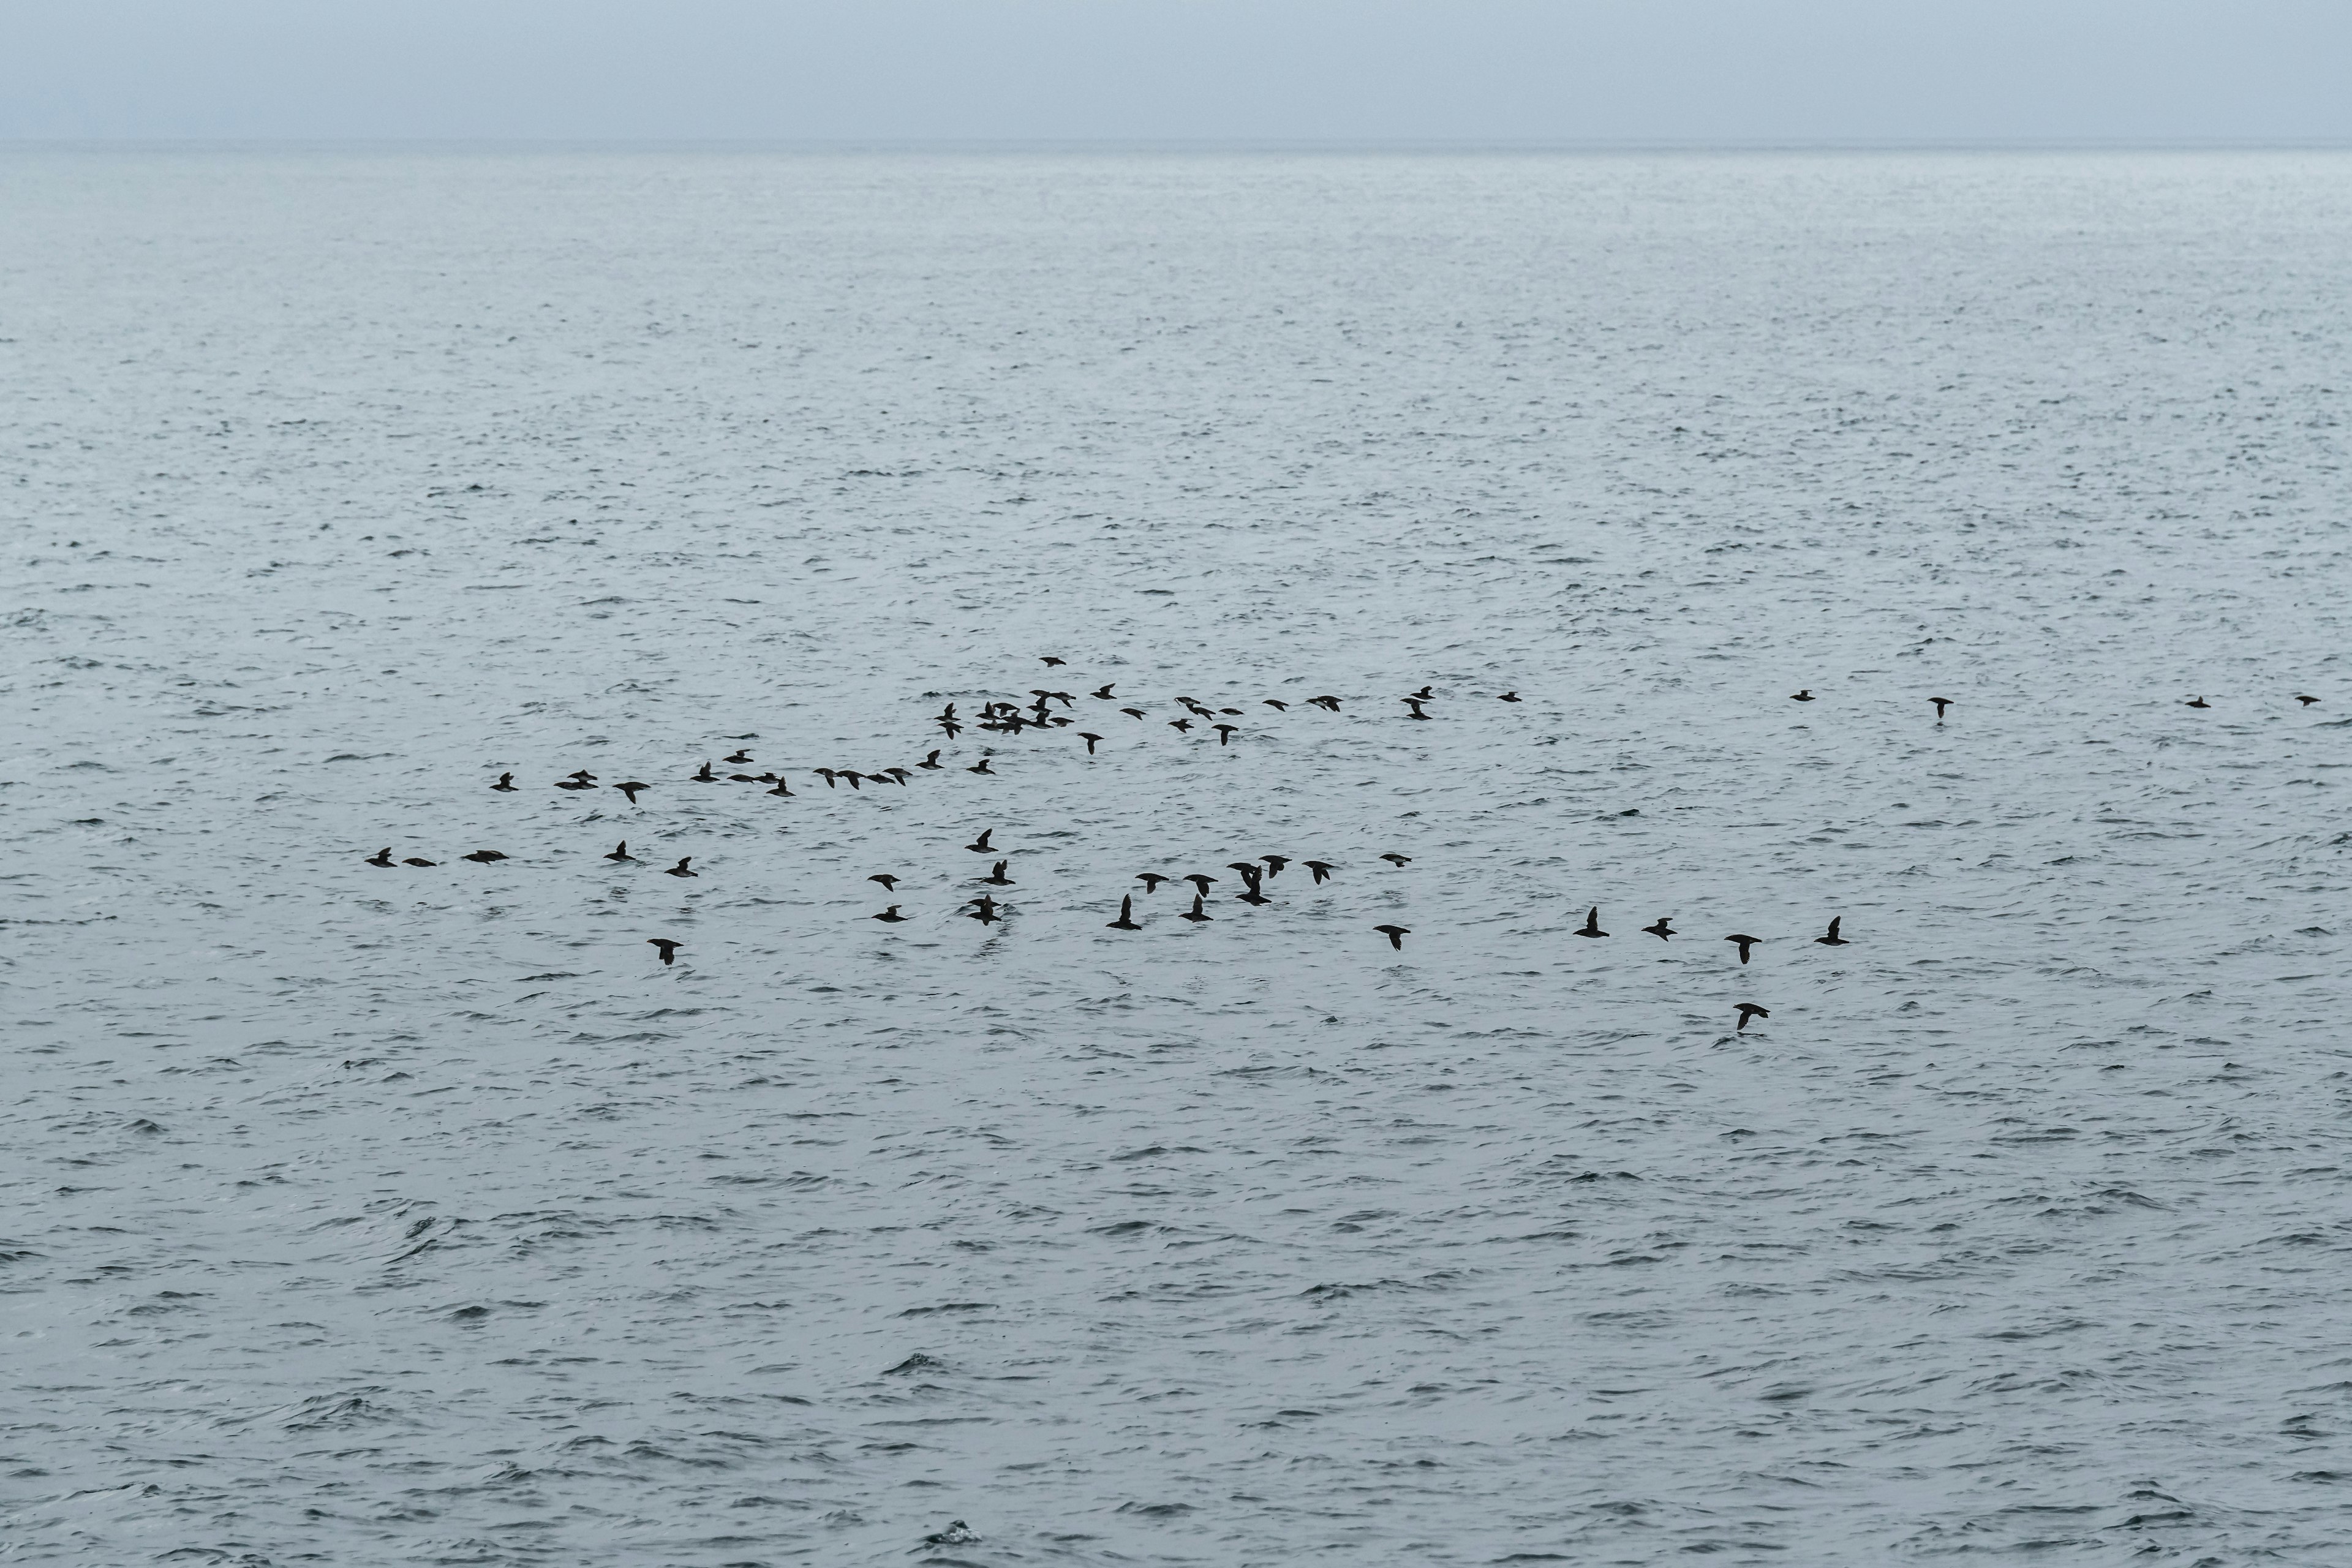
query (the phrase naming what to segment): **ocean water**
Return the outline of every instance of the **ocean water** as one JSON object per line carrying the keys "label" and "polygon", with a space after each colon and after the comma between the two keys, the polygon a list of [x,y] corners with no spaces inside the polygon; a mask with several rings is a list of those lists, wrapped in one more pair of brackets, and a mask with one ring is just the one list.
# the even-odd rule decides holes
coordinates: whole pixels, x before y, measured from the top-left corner
{"label": "ocean water", "polygon": [[[2352,155],[1524,156],[17,151],[0,153],[0,1561],[120,1564],[1404,1563],[2336,1563],[2352,1558],[2352,689],[2347,633]],[[1069,727],[945,737],[931,715],[1067,690]],[[1010,868],[998,924],[958,917],[994,858],[964,848],[984,828]],[[1199,926],[1139,871],[1218,876]],[[1240,710],[1231,740],[1171,728],[1180,696]],[[688,778],[739,747],[793,790]],[[812,771],[911,766],[935,747],[946,767],[856,789]],[[1254,908],[1229,862],[1291,857]]]}

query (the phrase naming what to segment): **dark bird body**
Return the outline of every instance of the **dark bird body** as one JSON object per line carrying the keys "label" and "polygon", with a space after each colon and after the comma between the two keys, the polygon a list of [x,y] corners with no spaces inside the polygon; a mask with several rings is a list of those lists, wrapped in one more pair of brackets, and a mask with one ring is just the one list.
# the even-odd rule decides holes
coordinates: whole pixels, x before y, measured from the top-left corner
{"label": "dark bird body", "polygon": [[496,783],[488,787],[495,791],[511,793],[518,787],[513,784],[511,773],[502,773]]}
{"label": "dark bird body", "polygon": [[1577,936],[1590,938],[1600,938],[1606,937],[1610,934],[1600,927],[1597,905],[1590,910],[1587,921],[1582,928],[1575,932]]}
{"label": "dark bird body", "polygon": [[972,843],[964,847],[973,852],[985,854],[993,853],[990,841],[993,829],[984,830]]}
{"label": "dark bird body", "polygon": [[1671,928],[1669,917],[1663,917],[1654,924],[1641,929],[1645,932],[1654,935],[1663,940],[1669,940],[1675,933]]}
{"label": "dark bird body", "polygon": [[1329,864],[1316,860],[1303,862],[1312,873],[1314,884],[1319,885],[1328,880],[1335,868]]}
{"label": "dark bird body", "polygon": [[502,852],[484,850],[477,850],[461,858],[467,860],[482,864],[488,864],[509,858]]}
{"label": "dark bird body", "polygon": [[1746,934],[1733,934],[1723,939],[1737,945],[1740,963],[1744,965],[1749,963],[1751,947],[1761,940]]}
{"label": "dark bird body", "polygon": [[618,844],[614,851],[608,852],[602,858],[618,863],[638,863],[635,858],[627,853],[625,839]]}
{"label": "dark bird body", "polygon": [[1381,924],[1374,927],[1375,931],[1386,935],[1394,950],[1401,951],[1402,935],[1410,934],[1409,929],[1392,924]]}
{"label": "dark bird body", "polygon": [[1829,923],[1827,932],[1824,936],[1812,939],[1817,945],[1847,945],[1847,941],[1841,936],[1842,916],[1832,920]]}
{"label": "dark bird body", "polygon": [[665,869],[664,874],[680,878],[697,878],[699,874],[689,868],[691,856],[682,857],[675,867]]}
{"label": "dark bird body", "polygon": [[388,868],[394,867],[395,863],[389,846],[379,851],[376,855],[366,858],[364,863],[382,868]]}
{"label": "dark bird body", "polygon": [[1204,895],[1196,893],[1195,900],[1191,910],[1181,912],[1179,917],[1195,924],[1207,922],[1214,919],[1204,910]]}
{"label": "dark bird body", "polygon": [[1740,1004],[1738,1007],[1738,1021],[1736,1032],[1742,1034],[1751,1018],[1769,1018],[1770,1015],[1768,1009],[1755,1004]]}
{"label": "dark bird body", "polygon": [[1139,925],[1131,918],[1131,895],[1123,895],[1120,911],[1118,919],[1107,924],[1108,928],[1128,931],[1140,930]]}
{"label": "dark bird body", "polygon": [[868,918],[889,923],[902,922],[906,918],[898,912],[900,906],[897,904],[889,905],[884,911],[873,915]]}
{"label": "dark bird body", "polygon": [[1146,884],[1147,894],[1155,893],[1158,886],[1171,879],[1160,874],[1149,872],[1138,874],[1137,879]]}
{"label": "dark bird body", "polygon": [[662,963],[667,966],[673,964],[675,952],[683,945],[679,941],[669,939],[646,939],[648,943],[656,947]]}
{"label": "dark bird body", "polygon": [[630,781],[612,786],[623,793],[629,804],[633,806],[636,804],[637,792],[646,789],[650,786],[641,782]]}

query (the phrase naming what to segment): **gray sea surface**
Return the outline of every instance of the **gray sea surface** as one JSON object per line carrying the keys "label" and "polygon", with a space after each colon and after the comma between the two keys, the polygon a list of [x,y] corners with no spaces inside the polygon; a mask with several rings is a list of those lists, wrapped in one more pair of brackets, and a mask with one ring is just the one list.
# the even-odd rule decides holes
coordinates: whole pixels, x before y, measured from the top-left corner
{"label": "gray sea surface", "polygon": [[[2352,381],[2352,155],[2328,153],[1615,156],[18,150],[0,152],[0,1560],[116,1564],[1395,1563],[2341,1563],[2352,1559],[2352,829],[2346,428]],[[1072,726],[946,737],[931,716],[1066,690]],[[1012,877],[994,926],[958,916],[994,858],[963,847],[987,828]],[[1139,871],[1218,876],[1197,926]],[[1180,697],[1240,710],[1231,740],[1171,728]],[[740,748],[793,793],[688,775]],[[936,747],[944,769],[832,788],[812,770],[909,767]],[[1290,857],[1253,907],[1231,861]]]}

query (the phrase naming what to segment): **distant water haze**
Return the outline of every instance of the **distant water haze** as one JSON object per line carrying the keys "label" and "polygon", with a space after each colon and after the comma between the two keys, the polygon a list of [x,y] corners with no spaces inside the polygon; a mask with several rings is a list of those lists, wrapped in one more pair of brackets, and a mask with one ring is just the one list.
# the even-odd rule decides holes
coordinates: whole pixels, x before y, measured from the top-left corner
{"label": "distant water haze", "polygon": [[525,139],[956,142],[2352,142],[2352,9],[2332,0],[502,0],[498,4],[318,5],[310,0],[87,0],[72,5],[16,5],[0,22],[0,138]]}
{"label": "distant water haze", "polygon": [[[0,689],[1,1147],[1,1535],[25,1561],[400,1563],[1570,1562],[1875,1563],[1966,1548],[1990,1559],[2345,1561],[2342,1221],[2351,722],[2346,498],[2352,158],[2332,153],[1491,157],[38,152],[0,153]],[[970,721],[1038,688],[1071,691],[1076,724],[1006,735]],[[1233,862],[1288,858],[1253,905]],[[1237,730],[1172,730],[1187,696]]]}

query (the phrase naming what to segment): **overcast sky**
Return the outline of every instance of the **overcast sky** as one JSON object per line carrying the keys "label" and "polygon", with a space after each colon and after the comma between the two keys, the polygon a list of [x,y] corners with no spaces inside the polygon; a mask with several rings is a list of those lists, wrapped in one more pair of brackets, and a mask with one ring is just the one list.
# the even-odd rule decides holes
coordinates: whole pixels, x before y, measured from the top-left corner
{"label": "overcast sky", "polygon": [[2352,142],[2352,0],[0,0],[0,138],[292,138],[1632,142]]}

